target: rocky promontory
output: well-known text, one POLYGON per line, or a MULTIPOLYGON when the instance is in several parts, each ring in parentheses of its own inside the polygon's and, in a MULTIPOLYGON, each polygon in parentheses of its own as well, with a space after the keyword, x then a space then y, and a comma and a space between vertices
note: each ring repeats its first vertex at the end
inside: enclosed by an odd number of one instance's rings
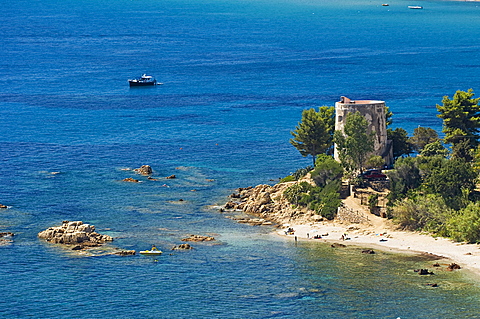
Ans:
POLYGON ((286 200, 283 194, 287 188, 297 182, 287 182, 273 185, 273 186, 263 184, 255 187, 238 188, 236 192, 230 195, 230 201, 225 204, 224 210, 241 210, 247 214, 259 217, 261 222, 270 221, 278 224, 291 223, 309 223, 322 218, 313 211, 302 207, 294 206, 286 200))
POLYGON ((113 237, 95 232, 95 225, 85 224, 81 221, 63 221, 61 226, 51 227, 38 233, 38 237, 44 239, 48 242, 57 244, 70 245, 75 245, 77 250, 86 247, 94 247, 99 246, 107 242, 113 241, 113 237))

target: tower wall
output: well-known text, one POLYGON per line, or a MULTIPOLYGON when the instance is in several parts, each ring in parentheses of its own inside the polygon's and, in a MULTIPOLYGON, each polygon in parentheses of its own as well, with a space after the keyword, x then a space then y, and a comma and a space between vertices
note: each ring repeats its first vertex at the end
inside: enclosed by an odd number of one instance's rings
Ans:
MULTIPOLYGON (((373 155, 379 155, 386 159, 387 164, 390 160, 387 147, 386 115, 385 112, 386 106, 384 101, 368 100, 358 100, 354 101, 342 96, 340 101, 335 103, 336 118, 335 121, 335 130, 343 131, 346 121, 347 114, 358 112, 365 117, 369 124, 368 131, 369 132, 375 131, 374 150, 373 155)), ((339 160, 337 151, 335 147, 334 156, 337 161, 339 160)))

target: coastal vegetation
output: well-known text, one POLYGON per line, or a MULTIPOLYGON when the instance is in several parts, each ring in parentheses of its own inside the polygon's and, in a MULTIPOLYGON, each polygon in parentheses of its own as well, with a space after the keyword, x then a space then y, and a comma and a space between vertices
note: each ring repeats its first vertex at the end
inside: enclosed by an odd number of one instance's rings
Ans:
MULTIPOLYGON (((471 243, 480 243, 480 198, 477 186, 480 169, 480 98, 474 98, 474 90, 458 91, 451 98, 445 95, 441 105, 437 105, 438 115, 443 121, 443 138, 432 128, 418 126, 410 138, 403 128, 387 129, 388 139, 392 141, 394 162, 393 169, 388 170, 388 201, 387 216, 404 229, 415 231, 425 231, 433 234, 471 243)), ((349 113, 343 132, 333 130, 334 108, 323 106, 317 112, 313 109, 303 111, 302 120, 292 134, 295 138, 289 141, 298 149, 302 156, 313 155, 315 166, 299 170, 281 181, 301 180, 308 173, 314 184, 303 181, 291 185, 284 192, 285 197, 291 204, 309 208, 328 219, 334 219, 337 208, 341 203, 340 194, 342 180, 351 184, 358 185, 358 176, 367 168, 381 168, 384 163, 380 156, 372 156, 374 133, 367 133, 368 121, 359 113, 349 113), (335 161, 332 156, 333 142, 337 146, 340 162, 335 161)), ((369 209, 373 212, 378 203, 378 195, 372 194, 368 200, 369 209)), ((387 123, 391 124, 391 112, 386 109, 387 123)))
POLYGON ((314 108, 302 111, 302 120, 298 124, 295 130, 291 132, 293 137, 290 142, 300 153, 304 157, 311 155, 313 159, 313 164, 315 165, 317 155, 331 152, 333 145, 333 134, 335 125, 334 108, 332 107, 322 106, 317 113, 314 108))

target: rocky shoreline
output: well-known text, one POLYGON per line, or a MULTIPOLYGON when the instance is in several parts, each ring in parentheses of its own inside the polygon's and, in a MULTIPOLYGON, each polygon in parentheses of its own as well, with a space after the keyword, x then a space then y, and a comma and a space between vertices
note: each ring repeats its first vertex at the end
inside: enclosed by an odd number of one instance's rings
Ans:
MULTIPOLYGON (((365 192, 372 191, 367 189, 359 189, 342 200, 342 204, 337 215, 334 220, 327 220, 307 209, 291 205, 283 196, 283 192, 297 181, 277 184, 272 186, 268 185, 262 185, 237 189, 235 193, 231 194, 228 202, 219 211, 224 213, 242 212, 252 217, 238 217, 225 216, 238 222, 256 225, 275 224, 278 229, 276 233, 281 236, 293 239, 315 241, 332 244, 336 247, 348 244, 363 247, 373 247, 385 251, 413 253, 429 256, 435 256, 435 259, 445 259, 450 265, 444 269, 450 271, 456 269, 468 269, 480 275, 480 245, 472 244, 458 243, 446 238, 436 237, 422 233, 400 230, 391 220, 381 217, 383 214, 372 214, 365 202, 365 192)), ((373 250, 365 248, 361 253, 372 254, 373 250)), ((373 190, 384 196, 384 189, 373 190)))
POLYGON ((264 184, 254 187, 238 188, 235 193, 230 195, 230 200, 222 207, 221 212, 230 211, 242 211, 247 214, 259 218, 231 218, 240 223, 246 223, 254 225, 272 225, 272 223, 279 225, 287 223, 308 223, 322 220, 324 219, 313 211, 306 208, 299 207, 295 207, 285 199, 283 194, 285 190, 296 182, 278 183, 272 186, 264 184))

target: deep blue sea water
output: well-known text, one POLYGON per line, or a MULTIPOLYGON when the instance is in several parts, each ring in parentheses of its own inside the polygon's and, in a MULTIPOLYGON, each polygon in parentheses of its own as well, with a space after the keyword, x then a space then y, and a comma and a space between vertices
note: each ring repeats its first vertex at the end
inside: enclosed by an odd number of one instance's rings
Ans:
POLYGON ((0 318, 467 318, 480 318, 480 282, 465 272, 439 273, 432 279, 417 276, 411 269, 428 267, 432 262, 422 257, 380 253, 373 256, 360 254, 358 248, 335 250, 317 243, 293 242, 271 235, 272 228, 241 225, 225 217, 213 206, 224 203, 236 187, 269 183, 311 163, 287 143, 303 109, 333 104, 343 95, 356 99, 384 99, 394 114, 394 125, 412 131, 419 125, 442 130, 435 106, 446 95, 452 96, 456 90, 479 89, 480 67, 480 5, 473 2, 393 0, 387 8, 373 0, 283 0, 279 1, 185 0, 23 1, 3 1, 0 17, 0 202, 12 208, 0 211, 0 231, 15 232, 14 244, 0 246, 0 318), (80 220, 95 225, 98 231, 116 237, 113 246, 141 251, 154 243, 167 253, 158 258, 105 256, 79 257, 37 239, 37 233, 64 220, 80 220), (189 234, 213 234, 219 244, 194 244, 194 251, 170 253, 169 249, 189 234), (145 164, 151 165, 158 180, 134 184, 120 182, 127 177, 140 178, 124 168, 135 168, 145 164), (145 73, 154 75, 164 85, 151 88, 129 89, 127 79, 145 73), (407 5, 423 5, 423 10, 408 10, 407 5), (439 288, 425 286, 434 279, 439 288), (162 180, 173 173, 178 179, 162 180))

